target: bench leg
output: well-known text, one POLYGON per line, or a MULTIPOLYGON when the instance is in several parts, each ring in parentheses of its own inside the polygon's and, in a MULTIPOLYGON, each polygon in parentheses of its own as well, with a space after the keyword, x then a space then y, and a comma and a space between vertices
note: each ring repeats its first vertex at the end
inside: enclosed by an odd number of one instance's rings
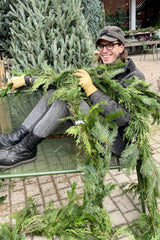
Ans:
POLYGON ((136 169, 137 173, 138 182, 138 186, 140 194, 140 196, 142 211, 144 213, 146 213, 145 200, 144 185, 144 179, 140 171, 141 166, 141 162, 140 159, 137 163, 136 169))

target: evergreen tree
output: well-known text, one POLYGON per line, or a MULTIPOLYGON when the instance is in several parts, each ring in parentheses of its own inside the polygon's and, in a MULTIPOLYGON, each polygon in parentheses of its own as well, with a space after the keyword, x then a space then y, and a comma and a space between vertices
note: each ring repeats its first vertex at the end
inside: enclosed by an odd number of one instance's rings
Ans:
POLYGON ((12 22, 12 17, 9 13, 9 5, 15 0, 1 0, 0 3, 0 30, 1 28, 0 35, 0 52, 4 52, 2 53, 9 55, 8 49, 10 44, 10 40, 11 34, 9 29, 10 25, 11 20, 12 22))
POLYGON ((97 36, 99 32, 105 25, 105 12, 104 7, 101 1, 97 0, 82 0, 82 2, 83 12, 86 18, 88 18, 88 23, 89 29, 93 37, 93 40, 96 41, 97 37, 97 36))
MULTIPOLYGON (((17 71, 22 71, 27 68, 31 69, 40 68, 45 64, 53 66, 55 72, 59 72, 66 68, 75 66, 80 67, 83 65, 88 66, 92 65, 94 56, 94 44, 91 27, 91 23, 93 20, 93 13, 96 5, 99 6, 99 14, 102 5, 98 5, 98 1, 93 1, 91 12, 89 19, 85 17, 85 12, 83 7, 85 1, 82 2, 77 0, 46 0, 48 1, 40 0, 26 0, 23 4, 23 0, 17 0, 11 7, 10 13, 15 19, 11 25, 11 46, 9 51, 12 57, 14 58, 12 62, 12 70, 17 71), (88 27, 88 20, 91 28, 88 27)), ((98 22, 98 10, 97 10, 93 25, 95 29, 93 33, 97 30, 95 27, 98 22)), ((97 26, 102 25, 102 19, 97 26)), ((103 18, 101 13, 100 19, 103 18)))

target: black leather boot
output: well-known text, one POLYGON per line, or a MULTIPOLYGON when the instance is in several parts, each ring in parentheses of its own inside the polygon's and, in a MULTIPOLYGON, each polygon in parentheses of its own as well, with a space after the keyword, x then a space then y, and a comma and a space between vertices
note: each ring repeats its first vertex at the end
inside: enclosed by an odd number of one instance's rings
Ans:
POLYGON ((44 139, 37 136, 32 133, 30 133, 24 137, 21 142, 11 147, 4 149, 0 150, 0 168, 2 169, 6 169, 11 168, 24 163, 28 163, 33 161, 36 159, 37 149, 37 145, 44 139))
POLYGON ((0 134, 0 149, 7 148, 15 145, 21 141, 28 133, 29 135, 29 132, 25 127, 21 125, 18 129, 14 130, 11 134, 0 134))

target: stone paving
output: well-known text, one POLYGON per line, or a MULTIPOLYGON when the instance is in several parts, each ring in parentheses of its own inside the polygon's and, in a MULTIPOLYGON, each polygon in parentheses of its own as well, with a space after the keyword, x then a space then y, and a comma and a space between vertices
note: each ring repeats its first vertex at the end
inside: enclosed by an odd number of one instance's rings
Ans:
MULTIPOLYGON (((77 182, 77 193, 81 194, 83 185, 80 174, 70 174, 49 176, 45 176, 33 177, 22 179, 8 179, 4 180, 2 184, 3 186, 0 192, 0 196, 6 195, 6 199, 4 203, 0 205, 0 223, 11 222, 14 221, 10 219, 11 214, 18 210, 22 209, 25 206, 26 200, 29 196, 33 196, 37 203, 40 211, 43 210, 46 204, 47 203, 52 200, 54 201, 54 206, 58 208, 63 204, 67 204, 67 190, 71 189, 71 185, 73 182, 77 182)), ((121 226, 131 222, 138 218, 138 217, 141 212, 141 207, 138 199, 133 197, 132 193, 123 194, 121 187, 122 184, 137 182, 137 178, 134 170, 130 175, 126 175, 125 170, 117 171, 119 170, 110 170, 105 179, 106 184, 110 181, 117 184, 117 187, 112 191, 111 195, 104 199, 104 207, 109 213, 114 225, 121 226)), ((156 58, 153 60, 153 54, 148 54, 144 56, 140 55, 131 56, 134 61, 139 69, 142 70, 146 77, 146 81, 152 84, 151 88, 155 91, 159 92, 160 91, 157 85, 157 80, 160 79, 160 59, 156 58)), ((153 151, 153 156, 158 165, 160 163, 160 159, 159 161, 160 153, 160 126, 153 126, 151 132, 150 137, 150 141, 153 151)), ((27 240, 43 240, 47 238, 41 237, 28 237, 27 240)), ((123 237, 121 239, 126 240, 129 238, 123 237)))

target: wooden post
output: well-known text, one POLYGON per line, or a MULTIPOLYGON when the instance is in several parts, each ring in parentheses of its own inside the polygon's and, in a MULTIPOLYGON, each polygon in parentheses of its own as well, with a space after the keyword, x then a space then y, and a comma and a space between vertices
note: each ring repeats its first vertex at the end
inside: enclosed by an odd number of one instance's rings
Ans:
POLYGON ((0 60, 0 87, 4 86, 4 83, 2 81, 4 77, 6 77, 5 67, 4 64, 4 60, 0 60))
MULTIPOLYGON (((3 133, 8 131, 11 130, 11 120, 9 107, 7 102, 6 99, 2 98, 4 99, 0 99, 0 124, 1 130, 3 133)), ((5 85, 2 81, 4 77, 6 77, 5 67, 4 64, 4 60, 0 60, 0 87, 4 86, 5 85)))

